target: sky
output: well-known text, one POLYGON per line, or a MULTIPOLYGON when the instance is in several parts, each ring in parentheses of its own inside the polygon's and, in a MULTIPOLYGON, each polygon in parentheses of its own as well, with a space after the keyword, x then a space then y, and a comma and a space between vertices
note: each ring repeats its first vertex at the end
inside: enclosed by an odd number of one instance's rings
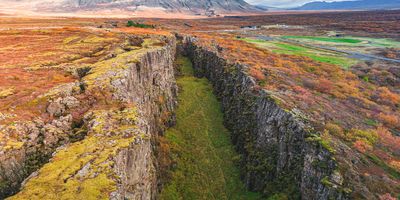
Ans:
MULTIPOLYGON (((282 7, 282 8, 299 6, 312 1, 317 1, 317 0, 245 0, 249 3, 254 4, 260 4, 275 7, 282 7)), ((326 2, 339 1, 345 1, 343 0, 325 0, 326 2)), ((318 1, 322 1, 323 0, 319 0, 318 1)))

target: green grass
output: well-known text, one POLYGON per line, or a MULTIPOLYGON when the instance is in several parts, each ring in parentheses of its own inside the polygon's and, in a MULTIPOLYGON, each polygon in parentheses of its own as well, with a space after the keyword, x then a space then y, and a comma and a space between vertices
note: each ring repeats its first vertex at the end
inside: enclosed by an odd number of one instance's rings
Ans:
POLYGON ((283 50, 288 51, 292 51, 302 53, 300 52, 305 52, 309 51, 309 48, 299 46, 286 43, 276 43, 275 45, 283 50))
POLYGON ((323 37, 305 36, 284 36, 281 38, 290 39, 306 39, 320 41, 326 42, 343 43, 349 43, 354 44, 361 43, 362 41, 362 40, 351 38, 345 38, 327 37, 323 37))
POLYGON ((348 58, 339 54, 333 53, 328 52, 301 46, 282 42, 269 41, 254 39, 245 38, 244 41, 248 42, 253 43, 262 48, 268 49, 275 53, 282 54, 294 55, 305 56, 310 58, 316 61, 337 65, 343 68, 347 69, 353 65, 357 63, 357 60, 348 58))
POLYGON ((282 36, 282 38, 287 39, 294 39, 302 41, 306 41, 313 42, 311 41, 324 42, 329 42, 333 44, 334 45, 338 45, 352 47, 368 47, 389 48, 400 48, 400 42, 392 39, 386 38, 380 38, 358 37, 344 37, 340 38, 332 37, 325 37, 305 36, 282 36))
POLYGON ((350 38, 365 41, 365 46, 379 47, 388 48, 400 48, 400 42, 389 38, 378 38, 360 37, 347 37, 350 38))
POLYGON ((161 194, 161 199, 169 200, 182 199, 205 199, 209 200, 238 199, 260 199, 259 195, 252 193, 246 191, 243 184, 240 180, 239 173, 234 161, 238 156, 231 145, 229 133, 223 125, 223 117, 219 103, 213 94, 211 85, 205 78, 201 79, 193 77, 193 70, 190 61, 186 58, 179 57, 177 62, 181 67, 181 75, 177 81, 180 88, 180 92, 178 98, 179 102, 179 106, 176 113, 177 117, 177 122, 175 126, 166 131, 166 137, 171 146, 172 158, 176 163, 172 173, 171 179, 165 186, 161 194))
POLYGON ((347 69, 358 62, 353 59, 350 59, 346 57, 342 56, 338 54, 328 54, 322 51, 320 51, 313 49, 290 44, 286 43, 276 43, 275 45, 280 49, 274 50, 271 51, 273 52, 283 54, 296 55, 305 56, 310 58, 316 61, 338 65, 346 69, 347 69))

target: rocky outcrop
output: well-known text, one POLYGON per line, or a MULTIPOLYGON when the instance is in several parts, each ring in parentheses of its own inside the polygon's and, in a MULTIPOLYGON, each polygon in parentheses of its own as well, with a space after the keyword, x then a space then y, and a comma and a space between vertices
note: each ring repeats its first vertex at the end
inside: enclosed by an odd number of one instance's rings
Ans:
POLYGON ((80 106, 79 100, 72 96, 78 93, 72 89, 76 83, 71 83, 58 88, 64 92, 54 99, 50 96, 48 101, 47 112, 53 119, 48 121, 38 118, 32 121, 21 121, 5 126, 0 126, 0 135, 4 136, 0 149, 0 199, 4 198, 18 191, 21 183, 25 178, 44 164, 51 156, 57 147, 75 140, 82 136, 82 131, 78 122, 74 120, 71 114, 71 109, 80 106))
POLYGON ((347 199, 342 187, 343 178, 339 173, 331 152, 324 146, 319 136, 302 116, 300 111, 296 110, 287 111, 281 108, 266 90, 256 90, 256 81, 246 73, 247 68, 243 65, 229 63, 218 55, 218 51, 209 50, 196 45, 195 38, 187 37, 184 41, 186 52, 193 62, 196 75, 202 77, 207 77, 213 84, 215 91, 221 102, 225 117, 226 127, 231 131, 232 139, 237 151, 241 154, 240 165, 242 177, 249 190, 262 192, 268 196, 286 196, 290 199, 347 199))
MULTIPOLYGON (((33 154, 45 159, 36 166, 27 163, 27 158, 25 153, 27 142, 20 150, 24 153, 7 154, 7 164, 1 163, 2 169, 6 176, 0 173, 8 183, 13 183, 12 192, 16 191, 19 185, 30 173, 22 170, 27 167, 33 167, 28 171, 32 172, 43 165, 49 157, 53 157, 48 163, 25 180, 21 191, 10 199, 35 199, 74 198, 79 199, 94 195, 114 199, 155 199, 158 189, 159 179, 157 174, 158 164, 156 158, 156 138, 171 124, 172 114, 176 105, 176 87, 173 64, 176 46, 174 37, 164 37, 146 38, 147 46, 140 49, 136 48, 99 62, 90 67, 88 75, 83 77, 75 88, 83 89, 86 95, 92 96, 83 99, 96 99, 92 106, 81 117, 81 122, 78 127, 71 120, 70 109, 77 107, 83 107, 88 102, 82 102, 73 96, 57 97, 49 101, 46 111, 51 116, 56 118, 49 124, 42 124, 40 130, 33 128, 30 132, 38 132, 39 143, 32 150, 33 154), (45 148, 47 157, 42 156, 39 147, 45 148), (78 135, 83 137, 76 140, 71 139, 78 135), (48 174, 55 175, 49 178, 48 174)), ((35 134, 26 134, 33 137, 35 134)), ((11 188, 8 184, 5 189, 11 188)))

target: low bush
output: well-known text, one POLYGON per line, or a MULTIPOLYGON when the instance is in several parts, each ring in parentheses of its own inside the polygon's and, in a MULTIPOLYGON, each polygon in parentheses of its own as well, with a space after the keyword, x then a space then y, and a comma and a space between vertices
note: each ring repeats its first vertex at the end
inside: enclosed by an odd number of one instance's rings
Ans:
POLYGON ((362 141, 366 144, 370 145, 374 145, 378 139, 378 135, 376 131, 371 129, 368 130, 352 129, 346 133, 345 139, 349 141, 355 142, 358 141, 362 141))
POLYGON ((153 25, 145 24, 136 22, 129 20, 127 23, 127 27, 131 27, 144 28, 155 28, 155 26, 153 25))
POLYGON ((399 118, 395 115, 383 113, 380 113, 378 116, 378 117, 380 120, 381 121, 386 125, 393 128, 400 127, 399 122, 399 118))

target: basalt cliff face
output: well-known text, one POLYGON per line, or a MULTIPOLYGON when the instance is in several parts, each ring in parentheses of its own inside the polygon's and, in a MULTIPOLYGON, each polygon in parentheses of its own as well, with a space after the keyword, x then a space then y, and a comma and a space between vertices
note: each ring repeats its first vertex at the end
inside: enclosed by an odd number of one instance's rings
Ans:
POLYGON ((175 41, 172 39, 169 44, 165 47, 148 52, 139 58, 139 62, 129 67, 123 78, 115 82, 115 86, 120 89, 118 93, 122 101, 126 101, 135 104, 137 109, 140 132, 147 138, 141 142, 134 141, 126 148, 121 148, 115 158, 115 172, 120 178, 120 184, 118 184, 118 190, 111 195, 111 199, 155 199, 158 192, 159 176, 158 171, 158 164, 155 152, 157 149, 156 138, 162 135, 166 127, 172 124, 174 120, 172 114, 176 105, 176 94, 177 90, 175 80, 173 63, 175 56, 175 41))
POLYGON ((220 99, 225 117, 226 127, 231 131, 232 139, 237 151, 241 154, 240 164, 241 176, 249 190, 262 192, 267 195, 276 194, 288 194, 291 199, 348 199, 342 187, 343 177, 336 171, 337 167, 331 153, 318 142, 312 127, 307 124, 295 111, 287 111, 279 107, 273 98, 269 96, 267 91, 256 91, 256 81, 246 73, 246 66, 239 64, 231 64, 218 55, 218 51, 209 50, 195 45, 195 38, 187 37, 184 42, 186 51, 193 62, 196 76, 205 77, 212 82, 216 94, 220 99))
POLYGON ((6 152, 0 156, 1 160, 0 176, 1 184, 0 199, 17 192, 22 181, 29 175, 22 185, 21 191, 9 199, 32 199, 85 198, 89 196, 95 196, 99 198, 122 199, 155 199, 158 192, 159 178, 157 156, 157 139, 172 122, 174 118, 172 114, 176 105, 176 86, 173 65, 176 45, 174 36, 173 37, 151 38, 146 41, 135 39, 148 44, 140 49, 133 47, 118 55, 114 55, 87 68, 81 80, 73 85, 76 90, 85 90, 85 92, 66 89, 65 85, 61 90, 62 94, 55 91, 57 98, 48 102, 47 111, 58 116, 51 122, 46 124, 35 122, 17 126, 17 131, 22 130, 29 137, 21 148, 12 152, 6 152), (93 94, 97 93, 105 98, 92 100, 92 106, 82 116, 79 125, 73 122, 69 105, 82 106, 89 102, 79 101, 76 95, 89 92, 93 94), (157 44, 152 45, 152 41, 157 44))

